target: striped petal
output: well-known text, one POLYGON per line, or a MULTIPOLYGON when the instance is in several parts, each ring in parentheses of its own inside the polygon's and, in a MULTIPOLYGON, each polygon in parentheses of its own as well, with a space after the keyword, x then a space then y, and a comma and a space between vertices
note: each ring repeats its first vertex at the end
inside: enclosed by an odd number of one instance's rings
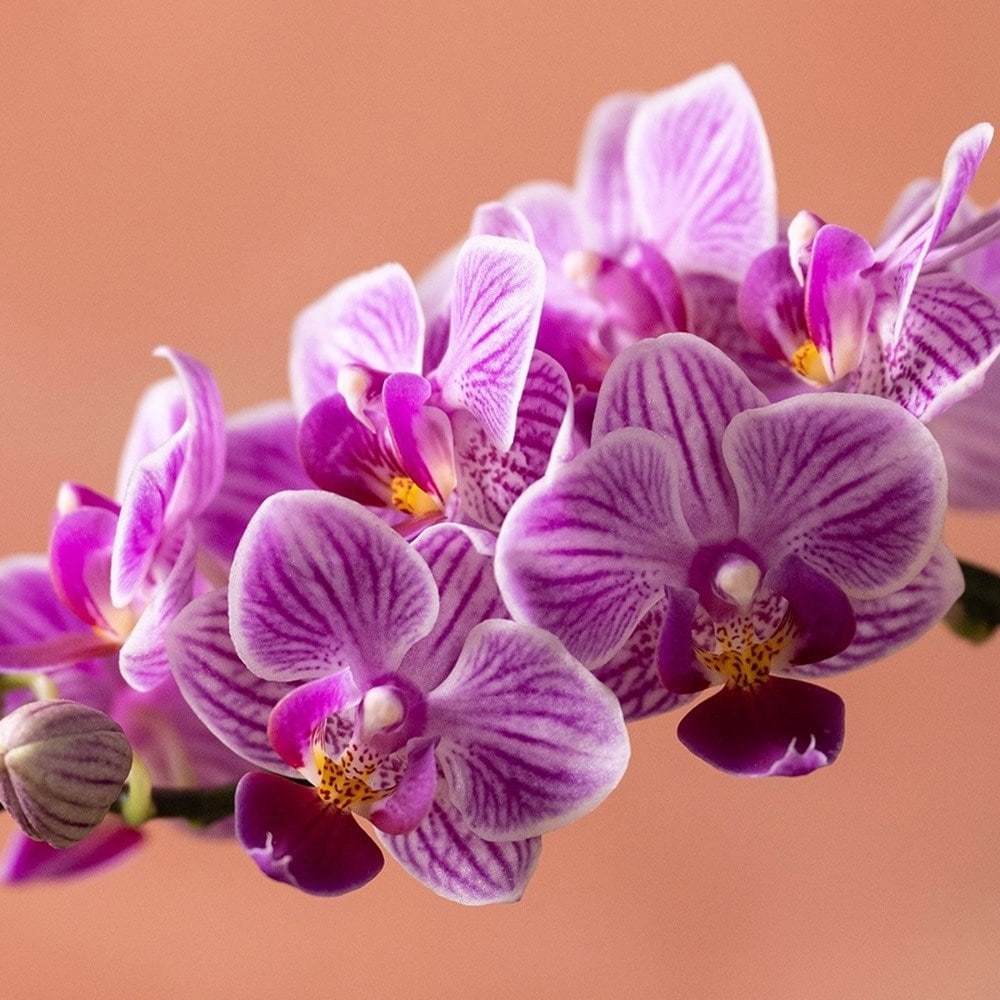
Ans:
POLYGON ((434 376, 445 404, 453 409, 466 409, 480 421, 492 441, 501 448, 509 448, 514 438, 517 409, 535 343, 544 292, 545 268, 538 250, 523 241, 483 235, 466 241, 460 253, 456 268, 449 346, 434 376))
POLYGON ((559 642, 546 632, 510 622, 490 621, 475 627, 452 673, 428 698, 428 731, 440 734, 438 757, 452 800, 474 833, 489 839, 521 839, 539 835, 568 823, 596 807, 618 783, 628 762, 629 745, 619 705, 611 692, 567 654, 559 642))
POLYGON ((413 543, 413 547, 427 563, 437 584, 440 595, 440 610, 432 631, 412 647, 403 660, 399 672, 422 691, 430 691, 442 682, 455 665, 470 631, 482 621, 509 617, 495 580, 493 570, 493 536, 487 532, 453 524, 441 524, 425 529, 413 543))
POLYGON ((187 355, 169 348, 159 348, 155 353, 173 363, 184 389, 186 413, 182 426, 161 445, 139 462, 129 478, 124 494, 112 552, 111 571, 111 599, 116 607, 126 607, 144 582, 162 541, 209 505, 221 485, 225 460, 225 434, 222 401, 214 379, 206 367, 187 355))
POLYGON ((567 375, 560 365, 547 356, 535 351, 518 408, 514 442, 510 449, 503 451, 490 440, 484 428, 468 413, 459 411, 453 418, 456 469, 463 513, 485 527, 497 531, 514 501, 532 483, 541 478, 551 463, 566 459, 572 444, 573 395, 567 375))
POLYGON ((946 477, 940 451, 926 428, 897 405, 875 397, 837 393, 801 397, 737 415, 726 432, 722 449, 739 497, 739 535, 758 548, 771 566, 793 552, 854 598, 878 597, 908 584, 927 561, 940 538, 945 508, 946 477))
POLYGON ((647 99, 637 111, 628 134, 625 157, 638 235, 655 244, 678 272, 709 272, 740 281, 754 257, 777 242, 776 186, 771 155, 759 110, 744 80, 732 66, 722 65, 647 99))
POLYGON ((401 371, 420 373, 424 346, 424 318, 413 282, 401 265, 391 263, 351 278, 337 285, 326 295, 301 313, 294 324, 290 362, 291 393, 297 412, 302 415, 318 402, 338 391, 338 373, 348 364, 386 373, 401 371))
POLYGON ((538 625, 556 635, 576 658, 595 668, 617 652, 673 579, 685 577, 696 543, 684 521, 679 498, 679 463, 673 445, 644 428, 625 428, 607 435, 575 460, 529 488, 512 508, 498 536, 495 570, 502 595, 514 619, 538 625))
POLYGON ((265 681, 249 671, 237 655, 230 638, 227 593, 223 588, 193 600, 175 620, 167 635, 167 649, 174 676, 185 699, 206 728, 221 742, 243 758, 262 768, 292 777, 297 777, 297 771, 285 763, 272 747, 267 735, 268 721, 274 706, 295 687, 276 681, 265 681))
POLYGON ((715 347, 698 338, 685 334, 670 334, 657 339, 639 342, 617 358, 609 371, 600 394, 593 429, 594 443, 610 432, 626 426, 648 428, 675 445, 682 462, 680 498, 686 521, 700 543, 733 536, 736 516, 735 492, 721 452, 724 430, 739 412, 767 404, 767 399, 732 362, 715 347))
POLYGON ((473 833, 454 804, 448 799, 446 786, 439 780, 436 800, 427 817, 413 832, 399 836, 381 835, 382 843, 393 857, 413 876, 441 896, 468 905, 510 902, 520 899, 537 863, 541 848, 541 838, 498 842, 490 842, 473 833))
POLYGON ((265 679, 287 681, 312 679, 347 667, 353 671, 359 684, 396 668, 407 649, 430 631, 438 612, 437 587, 424 561, 384 522, 349 500, 321 492, 295 491, 278 494, 266 500, 250 523, 235 556, 230 581, 231 630, 236 651, 251 670, 265 679))

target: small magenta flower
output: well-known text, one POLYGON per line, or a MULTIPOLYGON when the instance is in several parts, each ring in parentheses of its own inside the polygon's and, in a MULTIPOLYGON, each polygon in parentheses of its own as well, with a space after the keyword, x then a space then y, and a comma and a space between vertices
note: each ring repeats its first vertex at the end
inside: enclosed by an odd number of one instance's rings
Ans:
POLYGON ((797 678, 826 675, 887 654, 937 621, 962 590, 957 564, 939 543, 946 493, 941 454, 926 428, 901 408, 882 399, 841 394, 809 395, 771 405, 740 370, 714 347, 690 335, 673 334, 633 346, 616 360, 599 395, 592 448, 529 489, 511 510, 497 540, 497 579, 513 618, 547 628, 618 693, 631 717, 671 707, 713 684, 722 689, 683 718, 678 735, 691 750, 723 770, 744 774, 798 774, 831 762, 841 749, 844 708, 838 696, 797 678))
POLYGON ((27 835, 57 848, 67 848, 81 841, 98 826, 120 794, 132 766, 132 750, 122 728, 102 712, 69 700, 36 701, 22 706, 0 720, 0 802, 27 835))
POLYGON ((739 291, 739 312, 745 328, 769 356, 799 375, 806 385, 881 396, 895 401, 926 422, 978 388, 988 367, 1000 351, 1000 311, 992 299, 949 267, 953 262, 1000 237, 1000 218, 980 220, 953 234, 947 232, 992 138, 992 127, 983 123, 958 136, 946 156, 940 185, 911 207, 875 249, 860 235, 803 211, 791 221, 787 243, 768 250, 753 263, 739 291))
POLYGON ((264 873, 313 893, 336 894, 361 886, 381 870, 381 853, 354 819, 359 815, 374 825, 384 845, 409 871, 440 894, 472 904, 519 898, 538 858, 539 836, 591 810, 616 786, 628 758, 628 744, 620 709, 613 696, 545 632, 508 621, 492 575, 489 534, 448 524, 427 529, 411 547, 383 521, 349 501, 326 493, 302 492, 273 496, 255 516, 237 553, 227 601, 222 590, 199 598, 177 619, 170 636, 170 652, 179 685, 207 726, 244 757, 270 772, 247 775, 237 794, 237 833, 264 873))

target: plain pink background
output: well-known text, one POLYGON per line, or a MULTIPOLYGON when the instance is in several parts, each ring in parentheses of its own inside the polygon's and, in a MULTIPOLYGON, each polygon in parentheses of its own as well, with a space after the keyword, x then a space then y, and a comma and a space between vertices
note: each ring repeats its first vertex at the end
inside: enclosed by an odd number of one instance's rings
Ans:
MULTIPOLYGON (((139 390, 167 370, 149 352, 163 341, 197 354, 214 367, 231 410, 284 394, 288 327, 296 312, 341 277, 395 258, 417 272, 464 231, 474 206, 529 178, 571 180, 580 133, 592 103, 615 89, 657 90, 725 58, 737 62, 755 91, 772 139, 784 212, 807 208, 873 236, 901 186, 916 175, 936 174, 951 138, 974 121, 1000 118, 1000 9, 995 4, 814 1, 731 6, 718 0, 648 4, 364 5, 333 3, 177 3, 4 4, 0 10, 0 553, 43 550, 51 502, 61 479, 79 479, 110 491, 120 444, 139 390)), ((671 716, 634 727, 634 763, 620 789, 591 817, 549 838, 528 895, 519 905, 470 911, 438 899, 391 866, 367 890, 340 900, 314 900, 265 880, 236 848, 156 826, 143 856, 97 881, 0 893, 0 993, 5 999, 194 997, 651 998, 782 1000, 993 1000, 1000 995, 1000 811, 996 762, 1000 754, 1000 641, 973 649, 939 630, 905 653, 835 683, 848 705, 847 745, 836 767, 798 781, 740 781, 716 773, 678 747, 671 716)), ((953 519, 947 532, 958 553, 1000 566, 999 517, 953 519)), ((1000 152, 988 161, 974 190, 983 203, 1000 195, 1000 152)))

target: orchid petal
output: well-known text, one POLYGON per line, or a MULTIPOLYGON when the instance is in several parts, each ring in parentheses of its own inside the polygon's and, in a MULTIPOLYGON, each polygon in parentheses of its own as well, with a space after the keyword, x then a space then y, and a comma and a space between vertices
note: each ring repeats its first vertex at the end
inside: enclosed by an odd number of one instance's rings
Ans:
POLYGON ((502 595, 514 618, 541 626, 559 637, 575 657, 595 668, 617 652, 673 579, 684 576, 696 545, 681 512, 678 487, 679 465, 673 445, 644 428, 625 428, 606 435, 589 450, 529 488, 511 509, 498 537, 495 571, 502 595))
POLYGON ((515 207, 499 202, 491 202, 479 206, 475 211, 470 231, 470 236, 489 235, 521 240, 528 243, 534 243, 532 228, 524 214, 515 207))
POLYGON ((618 254, 632 236, 632 208, 625 166, 625 150, 627 133, 637 109, 644 98, 642 94, 622 93, 606 97, 593 110, 585 130, 577 168, 576 189, 580 200, 587 246, 604 254, 618 254))
POLYGON ((537 350, 533 355, 518 409, 514 441, 510 449, 502 451, 491 442, 482 426, 469 414, 461 411, 454 416, 455 460, 463 513, 480 524, 497 531, 512 504, 530 484, 541 478, 551 464, 566 460, 572 445, 573 394, 568 378, 562 367, 537 350))
POLYGON ((505 202, 521 213, 530 226, 533 240, 550 272, 561 273, 564 258, 567 254, 584 246, 584 240, 577 201, 573 191, 563 185, 551 182, 532 182, 513 189, 505 198, 505 202))
POLYGON ((271 774, 256 772, 245 776, 238 785, 236 795, 236 832, 238 840, 264 874, 271 878, 312 894, 334 896, 358 889, 373 879, 383 867, 384 860, 377 846, 361 828, 351 814, 325 805, 313 789, 271 774))
POLYGON ((269 741, 282 759, 293 768, 302 771, 318 781, 318 774, 311 754, 318 732, 324 728, 328 718, 356 705, 362 697, 349 669, 345 669, 295 687, 276 704, 270 715, 267 728, 269 741))
POLYGON ((815 238, 805 288, 805 313, 811 339, 819 351, 829 381, 834 382, 856 367, 860 361, 874 300, 874 290, 863 274, 874 262, 874 251, 862 237, 842 227, 825 225, 818 232, 815 238))
POLYGON ((739 497, 739 535, 759 548, 773 566, 787 554, 796 554, 853 598, 876 597, 908 584, 928 559, 940 537, 945 507, 945 473, 940 451, 926 428, 894 403, 874 397, 837 393, 801 397, 737 415, 727 430, 722 449, 739 497))
POLYGON ((889 385, 888 396, 925 422, 943 413, 954 403, 973 393, 982 382, 988 368, 1000 353, 1000 305, 954 274, 923 275, 914 287, 898 339, 884 350, 889 385))
POLYGON ((451 524, 440 524, 424 530, 412 544, 429 566, 440 593, 440 610, 433 628, 425 637, 412 646, 400 665, 399 672, 421 691, 430 691, 443 681, 457 661, 469 632, 483 620, 509 617, 494 578, 492 554, 493 536, 482 530, 451 524))
POLYGON ((124 496, 129 477, 139 463, 181 429, 185 420, 187 409, 184 386, 177 377, 168 377, 155 382, 146 389, 141 396, 126 438, 119 464, 115 496, 120 499, 124 496))
POLYGON ((853 641, 841 653, 819 662, 787 668, 784 672, 790 675, 817 677, 843 672, 882 659, 915 640, 935 624, 939 622, 962 593, 964 582, 957 560, 941 543, 914 581, 902 589, 882 597, 854 602, 856 632, 853 641))
POLYGON ((1000 364, 994 363, 987 372, 980 390, 955 404, 944 413, 934 418, 929 427, 941 447, 948 473, 949 502, 952 506, 972 510, 994 510, 1000 507, 1000 477, 996 474, 1000 465, 1000 364))
POLYGON ((117 526, 117 515, 107 508, 84 506, 71 511, 57 520, 50 540, 49 557, 53 585, 59 598, 81 621, 109 632, 115 633, 116 615, 109 596, 111 555, 117 526))
POLYGON ((0 672, 30 670, 89 660, 93 657, 105 655, 118 647, 116 643, 109 645, 107 638, 97 635, 65 606, 56 594, 46 560, 42 557, 22 556, 0 560, 0 672))
POLYGON ((249 525, 234 558, 230 584, 230 614, 234 647, 251 671, 268 680, 308 680, 348 667, 359 681, 394 670, 407 649, 430 631, 438 612, 437 588, 424 561, 386 524, 351 501, 320 492, 298 491, 277 494, 265 501, 249 525))
POLYGON ((382 843, 393 857, 413 876, 443 897, 469 905, 516 901, 520 899, 537 863, 541 848, 541 838, 500 842, 488 841, 473 833, 455 805, 449 801, 444 783, 439 781, 437 798, 425 820, 411 833, 400 836, 381 836, 382 843))
POLYGON ((56 848, 16 831, 9 838, 0 868, 0 881, 9 886, 95 874, 127 859, 141 846, 145 836, 139 831, 126 826, 116 817, 109 816, 83 840, 66 848, 56 848))
POLYGON ((438 758, 449 787, 450 796, 472 830, 487 839, 519 839, 540 835, 589 812, 612 791, 624 772, 629 756, 629 745, 620 708, 612 693, 570 656, 555 638, 543 631, 506 621, 491 621, 475 626, 452 673, 428 698, 428 731, 439 732, 438 758))
POLYGON ((675 445, 681 461, 680 498, 686 522, 701 543, 734 535, 736 507, 734 489, 723 458, 721 445, 725 429, 739 412, 767 404, 767 399, 732 362, 711 344, 687 334, 670 334, 655 340, 641 341, 618 356, 608 373, 599 397, 593 431, 595 444, 607 433, 628 426, 648 428, 675 445))
POLYGON ((664 689, 670 692, 676 697, 689 696, 704 690, 712 681, 694 656, 692 632, 698 600, 698 592, 689 588, 672 587, 667 589, 665 599, 660 605, 663 623, 653 661, 664 689))
POLYGON ((947 229, 959 207, 990 145, 993 134, 992 126, 982 123, 967 130, 958 136, 949 149, 944 162, 940 187, 930 217, 899 245, 879 246, 879 254, 887 274, 891 276, 892 286, 898 308, 895 333, 898 337, 913 290, 926 257, 947 229))
POLYGON ((298 451, 296 418, 290 403, 276 402, 256 407, 235 416, 226 427, 226 461, 222 484, 214 499, 195 521, 199 543, 226 567, 230 564, 241 536, 253 514, 266 497, 283 490, 312 488, 313 484, 303 467, 298 451))
POLYGON ((530 243, 483 235, 465 242, 457 261, 449 346, 435 374, 446 407, 469 410, 482 424, 492 441, 503 449, 509 448, 514 438, 517 409, 535 343, 544 293, 545 269, 540 254, 530 243))
MULTIPOLYGON (((689 661, 694 659, 691 653, 691 624, 689 616, 685 631, 667 628, 665 620, 668 613, 668 601, 661 601, 642 619, 622 649, 606 663, 594 671, 594 675, 613 692, 619 701, 626 721, 631 722, 670 710, 689 700, 688 693, 680 694, 667 688, 661 679, 659 663, 662 658, 658 651, 664 639, 679 641, 689 661)), ((672 589, 668 589, 668 595, 675 593, 672 589)), ((706 680, 698 690, 707 685, 706 680)))
POLYGON ((186 417, 180 429, 136 466, 125 489, 112 552, 110 594, 115 607, 126 607, 134 597, 149 572, 162 541, 189 519, 196 517, 209 505, 221 485, 225 460, 225 435, 222 402, 214 379, 206 367, 191 357, 169 348, 160 348, 154 353, 168 359, 174 366, 185 391, 186 417))
POLYGON ((679 272, 703 271, 740 281, 754 257, 777 242, 776 186, 771 155, 759 110, 744 80, 732 66, 722 65, 647 99, 636 112, 627 139, 625 161, 639 234, 654 243, 679 272))
POLYGON ((805 341, 808 331, 806 320, 804 292, 791 268, 786 247, 778 246, 762 254, 753 261, 739 290, 738 301, 739 317, 747 332, 770 358, 786 364, 805 341))
POLYGON ((424 346, 424 318, 413 282, 401 265, 390 263, 343 281, 300 314, 294 325, 290 363, 291 391, 297 412, 302 415, 321 400, 338 391, 338 372, 348 364, 386 373, 403 371, 420 373, 424 346))
POLYGON ((751 776, 799 776, 833 763, 842 748, 844 727, 844 704, 835 692, 804 682, 773 676, 751 688, 725 687, 689 711, 678 725, 678 737, 688 749, 717 768, 732 774, 751 776))
POLYGON ((263 680, 250 672, 236 654, 229 632, 228 605, 226 590, 216 590, 192 601, 174 621, 167 635, 167 650, 175 679, 186 701, 207 729, 228 748, 257 766, 293 777, 298 773, 280 758, 268 740, 267 729, 270 714, 276 704, 293 689, 292 685, 263 680))
POLYGON ((369 814, 372 824, 384 834, 399 835, 410 833, 425 820, 433 804, 438 780, 434 740, 410 748, 405 771, 399 783, 388 797, 376 803, 369 814))

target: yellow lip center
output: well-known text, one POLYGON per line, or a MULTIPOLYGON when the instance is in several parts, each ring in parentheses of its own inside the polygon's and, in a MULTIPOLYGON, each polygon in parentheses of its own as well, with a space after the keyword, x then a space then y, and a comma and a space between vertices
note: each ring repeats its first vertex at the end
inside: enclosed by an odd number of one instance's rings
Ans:
POLYGON ((390 482, 390 491, 392 507, 404 513, 417 517, 441 511, 441 506, 439 501, 416 484, 411 478, 403 476, 395 476, 390 482))
POLYGON ((818 348, 811 339, 807 339, 789 358, 790 367, 799 375, 818 385, 829 385, 830 381, 825 368, 818 348))
POLYGON ((693 648, 694 655, 703 668, 723 677, 727 686, 747 689, 767 679, 776 659, 796 635, 798 631, 791 615, 786 612, 777 627, 767 639, 761 639, 756 632, 750 615, 739 615, 727 621, 715 624, 713 648, 709 649, 696 643, 693 648))

